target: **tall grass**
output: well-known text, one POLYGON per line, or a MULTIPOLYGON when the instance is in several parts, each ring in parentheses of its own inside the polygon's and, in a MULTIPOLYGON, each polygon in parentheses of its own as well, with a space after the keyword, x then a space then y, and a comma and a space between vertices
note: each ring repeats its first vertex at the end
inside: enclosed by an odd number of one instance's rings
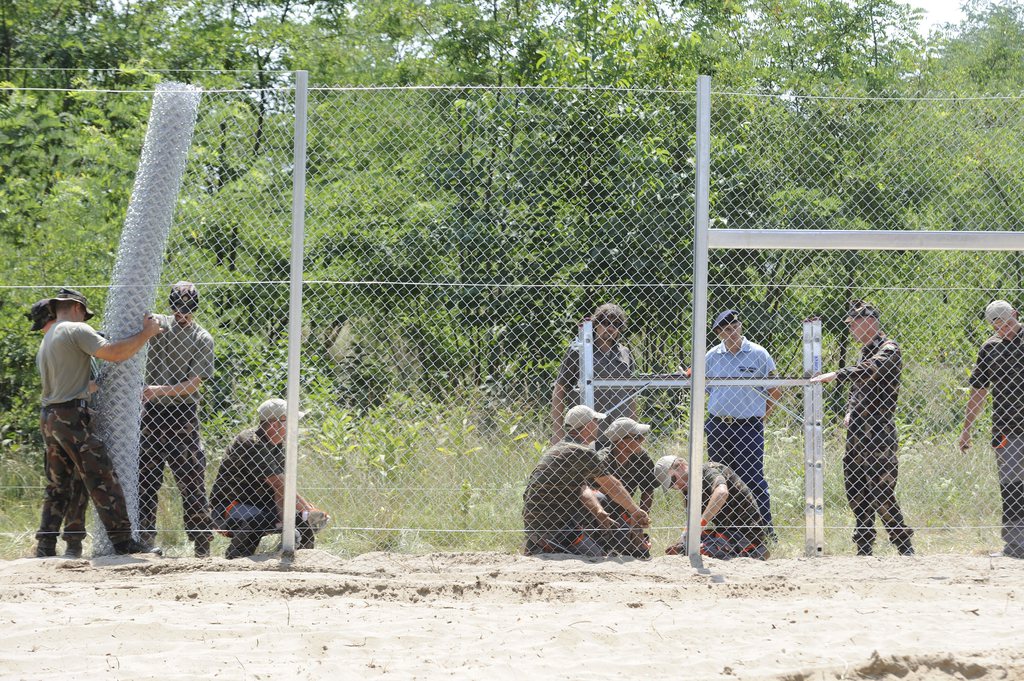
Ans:
MULTIPOLYGON (((545 420, 535 412, 468 400, 442 405, 398 394, 364 415, 333 406, 312 410, 300 430, 299 492, 331 514, 333 523, 318 537, 318 546, 344 556, 375 550, 410 552, 441 551, 517 551, 522 541, 522 496, 527 478, 546 445, 549 433, 545 420)), ((993 455, 979 435, 979 445, 966 456, 956 451, 954 431, 938 437, 918 438, 912 426, 904 426, 898 495, 908 522, 916 531, 919 551, 964 553, 999 548, 999 500, 993 455)), ((802 429, 790 416, 778 412, 766 431, 766 467, 779 542, 773 549, 774 556, 800 556, 804 549, 804 461, 802 429)), ((6 448, 0 475, 1 556, 8 558, 30 554, 44 485, 40 452, 6 448)), ((842 478, 843 432, 830 424, 825 439, 825 495, 826 553, 851 554, 852 515, 847 507, 842 478)), ((658 491, 654 500, 652 536, 657 554, 676 539, 686 516, 682 494, 658 491)), ((162 491, 158 518, 159 540, 172 554, 187 555, 191 548, 184 537, 177 489, 169 475, 162 491)), ((208 458, 208 485, 212 482, 227 443, 245 424, 233 420, 205 423, 204 436, 208 458)), ((664 424, 651 440, 649 454, 655 459, 667 453, 685 456, 688 445, 685 420, 664 424)), ((879 527, 878 553, 887 553, 884 531, 879 527)), ((268 537, 262 547, 269 551, 277 542, 268 537)), ((213 550, 222 551, 225 540, 218 538, 213 550)))

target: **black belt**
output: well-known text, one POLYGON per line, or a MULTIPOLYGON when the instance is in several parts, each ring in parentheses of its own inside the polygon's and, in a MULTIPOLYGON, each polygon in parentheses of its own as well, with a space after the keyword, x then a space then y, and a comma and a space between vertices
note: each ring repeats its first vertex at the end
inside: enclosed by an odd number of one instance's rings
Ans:
POLYGON ((761 421, 763 418, 758 416, 745 418, 740 418, 728 416, 712 416, 710 418, 726 424, 741 424, 761 421))
POLYGON ((63 402, 47 404, 45 408, 74 408, 87 407, 89 402, 85 399, 77 399, 63 402))

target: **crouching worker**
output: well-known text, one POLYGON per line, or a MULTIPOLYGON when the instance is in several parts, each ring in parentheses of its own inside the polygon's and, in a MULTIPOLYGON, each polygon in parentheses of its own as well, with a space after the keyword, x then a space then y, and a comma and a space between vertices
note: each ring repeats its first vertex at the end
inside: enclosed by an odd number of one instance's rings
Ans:
MULTIPOLYGON (((263 536, 282 532, 283 521, 286 420, 287 405, 283 399, 270 399, 258 407, 258 427, 241 432, 229 447, 218 471, 211 495, 214 524, 218 532, 231 538, 225 557, 229 559, 252 556, 257 550, 263 536)), ((329 517, 297 493, 295 506, 297 539, 296 549, 314 548, 315 533, 327 525, 329 517)))
POLYGON ((593 445, 599 430, 599 422, 606 416, 582 404, 567 411, 563 420, 566 435, 563 440, 547 448, 530 476, 524 495, 523 515, 526 538, 525 553, 531 555, 546 553, 560 553, 584 556, 605 556, 607 552, 600 542, 601 533, 613 526, 613 519, 601 506, 591 484, 628 513, 631 525, 641 527, 649 526, 648 514, 637 506, 620 481, 610 474, 605 459, 594 450, 593 445))
MULTIPOLYGON (((732 469, 720 463, 708 462, 702 466, 702 494, 705 504, 701 517, 701 551, 702 555, 724 560, 740 557, 745 557, 765 560, 768 556, 765 540, 766 529, 753 494, 732 469)), ((661 486, 669 490, 678 488, 685 496, 689 483, 689 466, 684 459, 673 456, 664 456, 655 465, 655 474, 661 486)), ((685 530, 677 543, 667 548, 666 553, 670 555, 686 555, 687 536, 685 530)))
MULTIPOLYGON (((627 493, 635 497, 639 493, 639 508, 649 516, 655 490, 658 484, 654 471, 654 462, 644 449, 646 437, 651 429, 650 425, 640 423, 628 417, 622 417, 614 421, 605 432, 605 436, 611 444, 611 452, 608 458, 608 473, 621 482, 627 493)), ((612 527, 604 533, 603 544, 610 554, 650 559, 650 540, 642 528, 630 524, 631 516, 626 510, 603 494, 596 492, 603 507, 611 517, 612 527)))

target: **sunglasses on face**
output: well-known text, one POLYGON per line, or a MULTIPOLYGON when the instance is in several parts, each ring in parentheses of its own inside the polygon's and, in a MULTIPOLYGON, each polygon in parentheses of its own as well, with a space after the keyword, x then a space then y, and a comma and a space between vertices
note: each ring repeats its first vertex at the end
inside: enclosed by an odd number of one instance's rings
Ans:
POLYGON ((625 328, 625 323, 622 319, 603 317, 599 317, 594 320, 596 324, 607 326, 614 328, 621 329, 625 328))

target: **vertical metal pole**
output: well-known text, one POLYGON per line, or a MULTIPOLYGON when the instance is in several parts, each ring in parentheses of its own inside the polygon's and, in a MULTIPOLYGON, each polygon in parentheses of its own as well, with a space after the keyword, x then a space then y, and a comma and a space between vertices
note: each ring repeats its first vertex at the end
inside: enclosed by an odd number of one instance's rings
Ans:
POLYGON ((291 256, 290 275, 287 404, 287 421, 285 479, 283 507, 282 550, 285 558, 294 557, 295 545, 295 514, 297 485, 298 420, 300 393, 300 357, 302 334, 302 284, 304 264, 304 231, 308 90, 308 71, 298 71, 295 75, 295 110, 291 256))
MULTIPOLYGON (((814 439, 813 416, 814 412, 813 397, 814 391, 812 386, 808 385, 803 388, 803 419, 805 475, 805 555, 809 557, 816 555, 815 545, 816 535, 814 453, 814 439)), ((813 346, 813 322, 809 319, 803 322, 803 377, 809 379, 814 375, 813 346)))
MULTIPOLYGON (((822 556, 824 548, 824 521, 823 510, 824 506, 823 453, 823 385, 819 383, 812 386, 813 460, 814 484, 814 555, 822 556)), ((822 371, 822 324, 820 318, 813 318, 812 323, 812 372, 816 374, 822 371)))
POLYGON ((694 268, 693 286, 692 353, 691 358, 692 376, 690 434, 687 534, 688 538, 687 552, 693 565, 702 566, 700 554, 701 526, 700 521, 703 507, 702 490, 702 469, 704 444, 705 372, 709 248, 708 244, 709 210, 711 110, 711 77, 699 76, 697 80, 696 180, 693 248, 694 268))
POLYGON ((581 364, 580 377, 580 392, 581 404, 594 408, 593 363, 593 321, 588 317, 581 324, 581 337, 580 360, 581 364))

